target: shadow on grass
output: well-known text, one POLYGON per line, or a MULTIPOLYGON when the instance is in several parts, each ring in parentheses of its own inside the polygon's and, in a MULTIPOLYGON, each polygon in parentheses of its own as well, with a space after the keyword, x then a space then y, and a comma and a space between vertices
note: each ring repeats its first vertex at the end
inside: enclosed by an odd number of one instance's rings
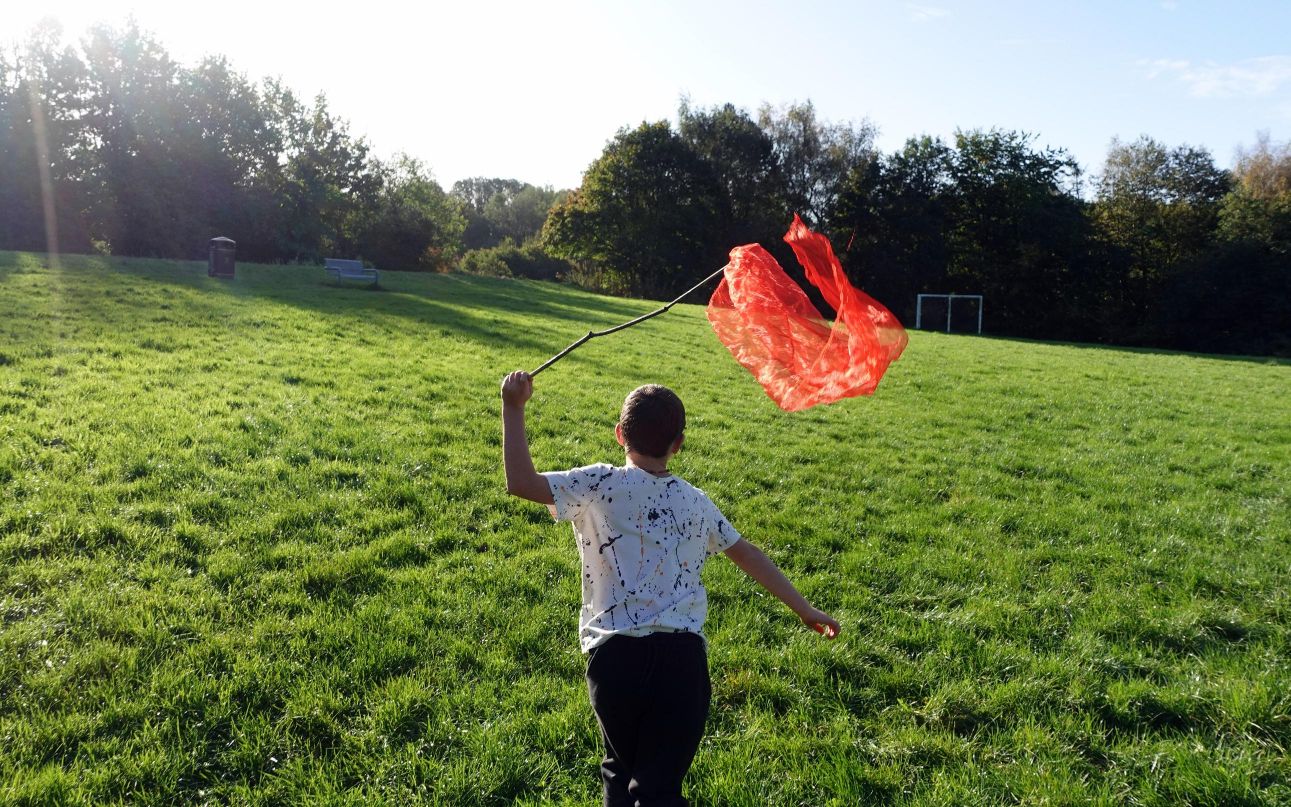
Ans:
MULTIPOLYGON (((378 288, 327 283, 321 267, 243 263, 238 266, 238 275, 233 281, 207 278, 205 262, 121 257, 63 255, 60 262, 64 271, 94 271, 106 274, 128 274, 155 282, 170 283, 205 291, 221 291, 238 297, 257 296, 296 307, 333 314, 390 315, 405 317, 425 325, 434 325, 489 341, 497 340, 525 348, 557 349, 564 346, 524 338, 502 327, 488 327, 487 320, 501 312, 526 317, 539 313, 544 319, 571 323, 569 342, 589 331, 615 325, 657 308, 660 303, 607 298, 552 282, 459 275, 387 271, 387 281, 378 288), (475 312, 472 317, 462 316, 462 310, 475 312)), ((1264 365, 1291 366, 1291 357, 1204 353, 1151 347, 1046 340, 994 335, 955 334, 960 338, 1150 355, 1175 356, 1264 365)), ((47 269, 50 261, 40 253, 0 252, 0 282, 47 269)))
MULTIPOLYGON (((1134 354, 1150 355, 1173 356, 1280 366, 1291 366, 1291 358, 1272 355, 1267 356, 1235 354, 1205 353, 1163 348, 1096 343, 1057 341, 1029 338, 982 334, 958 334, 952 334, 958 338, 973 339, 994 342, 1011 343, 1072 348, 1134 354)), ((942 334, 938 331, 922 330, 921 332, 942 334)))
POLYGON ((634 307, 537 281, 511 281, 455 275, 427 275, 397 278, 377 289, 322 285, 317 291, 308 285, 282 288, 259 288, 252 284, 227 289, 236 296, 252 296, 334 317, 356 317, 360 319, 391 316, 407 319, 433 332, 458 334, 489 345, 506 345, 545 354, 554 353, 589 330, 602 328, 633 318, 648 310, 646 302, 634 307), (540 317, 543 327, 536 329, 529 324, 540 317))
MULTIPOLYGON (((328 283, 321 268, 240 264, 235 279, 208 278, 203 262, 85 256, 63 256, 62 272, 93 274, 103 281, 102 289, 82 288, 68 298, 85 315, 105 322, 116 318, 109 309, 159 307, 157 297, 137 287, 134 295, 128 277, 147 284, 150 289, 180 288, 235 298, 257 298, 336 318, 350 317, 365 321, 383 317, 403 318, 430 331, 457 334, 488 345, 506 345, 549 355, 591 330, 618 324, 653 309, 655 303, 613 300, 548 282, 420 273, 388 273, 379 288, 328 283), (523 323, 537 318, 544 322, 539 334, 523 323)), ((51 270, 43 256, 24 253, 0 253, 0 282, 51 270)), ((194 299, 182 303, 187 315, 227 319, 237 308, 215 303, 197 310, 194 299)))

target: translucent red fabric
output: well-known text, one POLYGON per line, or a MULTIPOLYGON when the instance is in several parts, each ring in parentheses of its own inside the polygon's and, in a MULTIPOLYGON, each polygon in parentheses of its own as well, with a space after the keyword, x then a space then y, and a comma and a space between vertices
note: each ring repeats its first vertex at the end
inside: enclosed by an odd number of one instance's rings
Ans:
POLYGON ((811 282, 838 314, 833 324, 827 321, 767 251, 755 243, 735 248, 707 308, 707 316, 717 336, 741 365, 748 369, 778 406, 789 412, 854 396, 873 393, 889 364, 899 358, 908 341, 899 320, 881 304, 850 284, 826 236, 810 231, 797 215, 784 239, 791 246, 811 282))

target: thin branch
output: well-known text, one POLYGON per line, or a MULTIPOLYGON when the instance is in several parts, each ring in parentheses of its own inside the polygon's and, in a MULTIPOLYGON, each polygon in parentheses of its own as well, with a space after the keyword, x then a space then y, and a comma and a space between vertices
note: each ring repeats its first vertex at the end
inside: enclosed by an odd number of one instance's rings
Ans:
POLYGON ((725 266, 707 277, 669 303, 656 310, 616 326, 600 331, 590 331, 534 370, 530 375, 535 376, 583 344, 593 338, 607 335, 627 328, 666 312, 677 303, 722 273, 725 266))

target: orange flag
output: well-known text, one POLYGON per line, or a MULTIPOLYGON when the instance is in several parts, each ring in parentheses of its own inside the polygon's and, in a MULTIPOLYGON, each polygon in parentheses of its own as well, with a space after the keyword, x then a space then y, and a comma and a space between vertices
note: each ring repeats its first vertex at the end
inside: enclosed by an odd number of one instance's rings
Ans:
POLYGON ((720 283, 707 306, 707 316, 716 334, 740 364, 750 371, 777 405, 788 412, 874 392, 887 367, 900 356, 909 339, 900 323, 883 305, 850 284, 826 236, 810 231, 797 215, 784 238, 806 271, 806 276, 837 314, 833 324, 826 320, 768 252, 757 243, 733 248, 720 283))

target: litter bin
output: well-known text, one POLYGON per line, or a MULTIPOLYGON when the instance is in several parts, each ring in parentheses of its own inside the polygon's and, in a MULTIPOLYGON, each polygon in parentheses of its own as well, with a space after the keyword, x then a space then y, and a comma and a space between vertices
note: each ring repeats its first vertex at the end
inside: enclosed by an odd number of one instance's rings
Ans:
POLYGON ((235 271, 235 262, 236 242, 226 237, 217 237, 210 240, 209 245, 208 276, 234 279, 235 271))

